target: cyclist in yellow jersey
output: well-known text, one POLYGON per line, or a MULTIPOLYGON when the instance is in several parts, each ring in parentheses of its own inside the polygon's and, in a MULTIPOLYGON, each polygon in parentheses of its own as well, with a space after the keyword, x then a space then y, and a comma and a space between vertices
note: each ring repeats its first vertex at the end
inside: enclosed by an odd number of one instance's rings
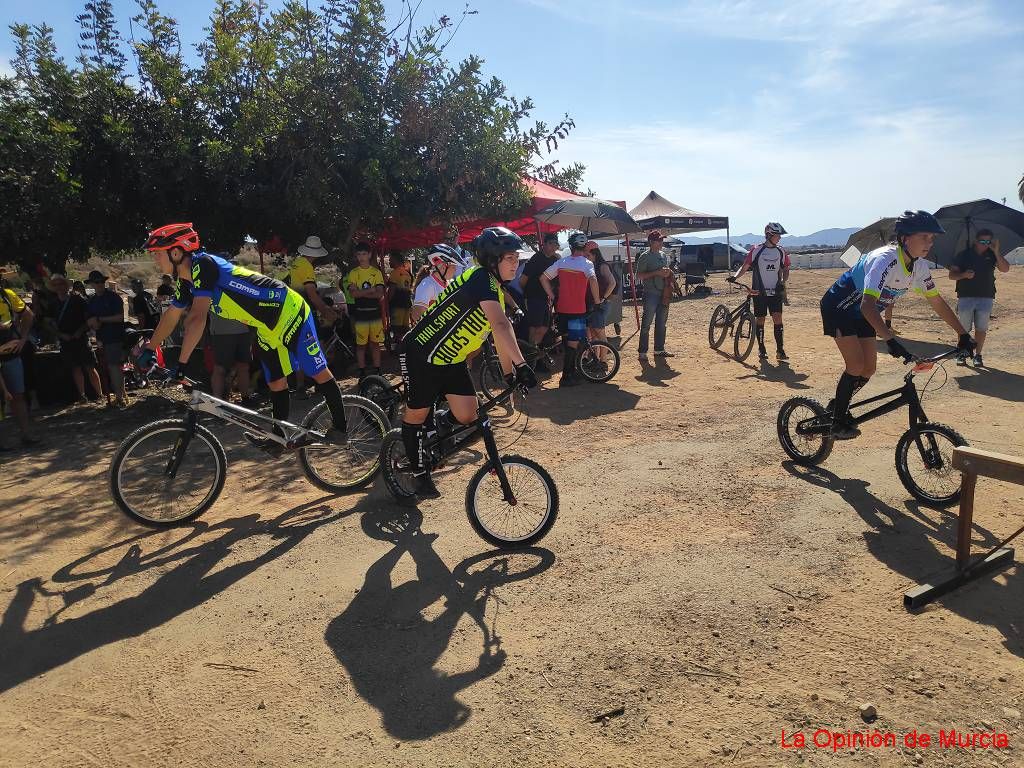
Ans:
MULTIPOLYGON (((322 352, 310 308, 299 294, 280 281, 233 264, 199 250, 199 236, 190 223, 167 225, 151 232, 143 247, 153 253, 155 263, 162 273, 170 274, 174 283, 174 299, 163 315, 138 363, 147 367, 155 361, 155 350, 171 333, 186 310, 185 331, 176 371, 178 377, 183 379, 188 361, 202 337, 209 312, 237 321, 256 329, 259 355, 270 391, 274 420, 287 421, 290 408, 287 377, 297 367, 314 380, 317 392, 325 398, 331 414, 333 427, 325 436, 329 442, 345 443, 347 430, 341 393, 322 352)), ((278 456, 284 448, 279 442, 246 433, 246 437, 268 453, 278 456)))
MULTIPOLYGON (((425 421, 436 399, 445 395, 450 408, 450 416, 463 425, 476 420, 478 402, 466 363, 467 356, 479 348, 492 331, 503 370, 512 382, 531 387, 536 385, 536 376, 524 360, 510 322, 504 312, 504 295, 500 284, 514 278, 518 263, 518 251, 523 245, 519 237, 502 226, 484 230, 474 242, 476 257, 482 266, 470 268, 453 279, 405 337, 400 348, 400 364, 407 383, 407 402, 402 425, 403 442, 414 474, 418 476, 417 495, 422 498, 435 498, 440 495, 430 476, 430 467, 424 456, 425 421)), ((439 244, 432 249, 448 249, 447 245, 439 244)))

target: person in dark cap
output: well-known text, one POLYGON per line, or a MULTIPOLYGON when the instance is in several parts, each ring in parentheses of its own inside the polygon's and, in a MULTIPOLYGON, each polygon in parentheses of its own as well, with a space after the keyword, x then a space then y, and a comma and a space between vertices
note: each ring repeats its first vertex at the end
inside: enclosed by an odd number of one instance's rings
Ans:
POLYGON ((112 393, 115 398, 113 405, 119 408, 126 408, 127 402, 122 366, 125 360, 125 313, 124 302, 118 294, 106 288, 108 277, 97 270, 92 270, 88 276, 86 283, 93 287, 95 293, 88 301, 89 327, 95 331, 97 340, 101 346, 110 381, 110 390, 107 394, 108 406, 111 406, 110 397, 112 393))

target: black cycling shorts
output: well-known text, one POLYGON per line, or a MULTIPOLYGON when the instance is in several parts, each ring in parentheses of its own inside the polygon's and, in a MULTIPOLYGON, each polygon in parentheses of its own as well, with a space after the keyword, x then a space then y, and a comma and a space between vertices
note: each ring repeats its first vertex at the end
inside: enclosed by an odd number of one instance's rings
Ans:
POLYGON ((828 293, 820 305, 824 335, 832 337, 845 337, 872 338, 876 337, 876 331, 861 313, 858 307, 845 310, 838 309, 828 298, 828 293))
POLYGON ((781 296, 770 296, 756 295, 752 297, 753 303, 753 310, 755 317, 765 317, 770 313, 782 313, 783 309, 783 304, 781 296))
POLYGON ((399 355, 400 370, 407 386, 407 407, 414 409, 432 407, 439 397, 450 394, 457 395, 476 396, 476 390, 465 361, 449 365, 434 365, 415 355, 408 355, 403 348, 399 355))

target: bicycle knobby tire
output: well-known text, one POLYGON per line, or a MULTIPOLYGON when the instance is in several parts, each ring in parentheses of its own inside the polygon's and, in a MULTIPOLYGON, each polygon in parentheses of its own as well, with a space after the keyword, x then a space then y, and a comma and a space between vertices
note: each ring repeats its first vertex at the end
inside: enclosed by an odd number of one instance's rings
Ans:
MULTIPOLYGON (((492 471, 491 462, 487 462, 475 472, 467 487, 465 500, 467 514, 471 525, 476 533, 487 542, 501 548, 517 548, 532 545, 544 537, 555 523, 559 507, 559 499, 557 487, 548 472, 535 461, 518 455, 504 455, 500 460, 508 473, 508 468, 518 466, 536 475, 544 489, 546 496, 546 506, 543 516, 538 523, 521 535, 513 536, 502 535, 493 531, 482 518, 476 503, 478 489, 485 480, 489 478, 492 471)), ((516 490, 514 482, 512 490, 516 490)), ((492 482, 497 483, 496 477, 492 482)))
MULTIPOLYGON (((136 508, 125 498, 121 484, 121 469, 126 459, 147 437, 163 432, 180 432, 183 437, 187 428, 181 419, 167 419, 157 421, 141 426, 126 437, 120 444, 111 461, 108 481, 113 500, 120 510, 131 518, 144 525, 158 528, 175 526, 189 521, 199 516, 214 504, 222 491, 226 477, 226 456, 222 445, 207 427, 195 424, 191 442, 205 442, 214 460, 214 481, 210 489, 195 507, 174 518, 157 518, 150 515, 148 507, 136 508)), ((152 466, 153 485, 160 483, 163 467, 152 466)))
POLYGON ((916 500, 929 505, 941 507, 951 506, 959 501, 961 488, 960 481, 961 473, 952 467, 952 448, 968 445, 967 441, 960 433, 948 426, 938 423, 926 422, 912 427, 903 433, 896 446, 895 457, 896 470, 900 481, 916 500), (946 475, 947 481, 943 490, 937 493, 924 488, 915 478, 910 468, 909 456, 912 451, 920 455, 915 437, 921 437, 925 442, 926 450, 934 447, 941 455, 942 441, 949 448, 948 455, 942 456, 944 462, 943 466, 933 468, 946 475))

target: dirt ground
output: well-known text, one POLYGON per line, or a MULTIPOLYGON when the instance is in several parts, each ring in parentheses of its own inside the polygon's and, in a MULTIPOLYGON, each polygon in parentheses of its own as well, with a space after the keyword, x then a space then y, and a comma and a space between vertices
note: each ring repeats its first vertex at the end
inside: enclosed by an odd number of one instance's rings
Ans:
MULTIPOLYGON (((464 487, 480 455, 438 477, 444 497, 411 510, 393 505, 382 486, 346 497, 324 496, 303 479, 294 461, 260 460, 230 427, 218 427, 231 463, 225 494, 193 525, 160 533, 140 528, 115 511, 105 484, 109 458, 120 439, 160 410, 151 398, 124 412, 73 410, 39 419, 45 450, 5 459, 0 472, 0 766, 243 766, 264 765, 525 766, 1024 765, 1020 709, 1024 709, 1024 572, 1018 565, 961 589, 916 615, 902 608, 905 589, 951 570, 956 516, 912 502, 896 476, 892 452, 906 424, 905 411, 873 421, 858 440, 839 444, 820 469, 801 468, 785 461, 774 432, 778 406, 794 394, 828 400, 841 366, 831 341, 821 335, 816 302, 836 272, 799 272, 785 316, 790 367, 744 365, 707 347, 706 324, 717 301, 737 302, 718 276, 715 297, 677 301, 671 308, 668 361, 640 366, 630 340, 619 375, 608 385, 536 392, 528 399, 529 427, 513 450, 544 463, 561 489, 561 517, 539 547, 513 555, 495 552, 474 535, 463 510, 464 487), (1008 734, 1004 748, 904 747, 904 734, 958 731, 1008 734), (816 747, 816 730, 893 733, 900 746, 816 747), (877 706, 878 721, 866 726, 857 708, 867 701, 877 706)), ((983 372, 949 363, 946 385, 923 400, 930 418, 953 426, 979 447, 1024 454, 1024 268, 998 280, 999 298, 983 372)), ((993 544, 1023 523, 1024 488, 982 479, 978 484, 975 549, 993 544)), ((897 308, 897 327, 914 350, 931 351, 955 338, 920 300, 908 299, 897 308)), ((883 355, 867 393, 898 385, 902 367, 883 355)), ((941 272, 937 282, 949 298, 952 285, 941 272)))

